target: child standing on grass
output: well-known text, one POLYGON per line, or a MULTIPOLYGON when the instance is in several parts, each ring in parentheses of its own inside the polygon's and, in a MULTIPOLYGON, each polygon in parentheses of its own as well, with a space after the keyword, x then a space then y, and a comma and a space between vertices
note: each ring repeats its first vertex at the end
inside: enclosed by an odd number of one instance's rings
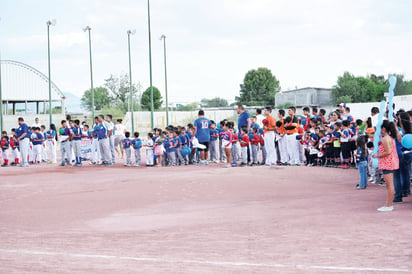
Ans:
POLYGON ((223 128, 225 131, 224 135, 223 133, 222 146, 226 155, 226 165, 223 166, 226 168, 227 168, 231 167, 232 155, 232 142, 233 136, 231 132, 232 129, 233 131, 234 123, 232 122, 226 121, 223 127, 223 128))
POLYGON ((126 132, 125 134, 125 138, 122 140, 123 148, 126 154, 126 164, 125 162, 124 166, 131 166, 131 150, 132 140, 130 138, 130 132, 126 132))
POLYGON ((368 162, 368 152, 366 146, 366 136, 361 136, 356 140, 357 148, 355 154, 354 154, 357 160, 357 164, 360 178, 360 183, 355 187, 358 189, 365 189, 367 186, 368 176, 367 178, 368 162))

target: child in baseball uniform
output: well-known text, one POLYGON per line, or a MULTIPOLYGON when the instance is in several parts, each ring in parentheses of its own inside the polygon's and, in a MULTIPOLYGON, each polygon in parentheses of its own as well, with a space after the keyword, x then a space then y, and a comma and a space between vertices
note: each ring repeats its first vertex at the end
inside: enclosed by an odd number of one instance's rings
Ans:
POLYGON ((154 164, 153 149, 154 151, 153 133, 148 133, 147 139, 145 143, 146 151, 146 166, 152 167, 154 164))
POLYGON ((6 135, 7 136, 2 136, 1 141, 1 145, 0 143, 2 153, 3 163, 1 166, 4 167, 8 166, 8 162, 9 162, 8 158, 9 140, 8 136, 6 135))
POLYGON ((81 149, 82 130, 81 130, 80 126, 80 122, 79 120, 75 120, 72 128, 71 129, 73 135, 72 138, 72 145, 75 157, 75 165, 73 166, 82 166, 81 149))
POLYGON ((125 138, 122 141, 123 148, 125 152, 126 156, 126 161, 124 165, 125 166, 131 166, 131 151, 132 141, 130 138, 130 132, 126 132, 125 134, 125 138))
POLYGON ((65 159, 67 159, 67 165, 71 167, 71 149, 70 142, 71 132, 69 128, 68 129, 67 124, 65 120, 62 120, 61 125, 62 126, 59 131, 59 137, 61 141, 61 148, 60 146, 61 154, 61 158, 62 164, 61 162, 60 166, 65 166, 65 159))
POLYGON ((136 167, 140 166, 141 160, 141 156, 140 151, 142 147, 142 142, 140 138, 139 137, 139 132, 135 132, 134 134, 134 138, 132 141, 132 145, 134 149, 135 161, 135 162, 134 166, 136 167))
POLYGON ((33 127, 34 132, 31 139, 33 146, 33 153, 34 161, 33 159, 34 164, 38 164, 41 163, 42 159, 42 155, 43 137, 44 137, 42 133, 41 134, 40 129, 39 127, 35 127, 34 129, 33 127))
POLYGON ((12 150, 12 160, 11 165, 17 165, 19 164, 20 152, 19 143, 18 138, 17 138, 15 129, 14 128, 10 131, 12 131, 12 135, 10 138, 10 146, 12 150))
POLYGON ((41 154, 42 162, 47 162, 48 160, 47 151, 46 146, 48 142, 47 143, 47 138, 46 129, 45 125, 41 125, 40 130, 43 135, 43 141, 41 150, 41 154))
POLYGON ((57 163, 56 154, 56 149, 57 135, 56 128, 54 124, 50 124, 50 127, 48 131, 46 131, 47 148, 48 146, 50 153, 50 162, 48 163, 52 164, 57 163))

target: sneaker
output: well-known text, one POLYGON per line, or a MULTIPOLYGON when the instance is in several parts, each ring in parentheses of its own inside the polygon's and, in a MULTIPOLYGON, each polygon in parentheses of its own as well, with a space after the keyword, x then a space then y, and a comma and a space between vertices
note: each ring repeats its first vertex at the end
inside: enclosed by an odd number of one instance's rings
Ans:
POLYGON ((386 183, 385 182, 384 182, 377 183, 381 186, 386 186, 386 183))
POLYGON ((374 180, 373 176, 372 178, 371 176, 368 181, 371 182, 375 181, 374 180))
POLYGON ((225 168, 230 168, 232 166, 230 164, 226 164, 222 167, 225 168))
POLYGON ((388 206, 384 206, 377 209, 377 210, 381 212, 386 212, 393 211, 394 207, 393 209, 393 206, 387 207, 388 206))
POLYGON ((134 164, 135 167, 139 167, 140 165, 136 163, 137 164, 134 164))
POLYGON ((244 163, 242 163, 241 162, 240 167, 246 167, 248 165, 244 163))
POLYGON ((403 200, 401 199, 395 199, 394 198, 393 203, 403 203, 403 200))
POLYGON ((124 166, 129 167, 130 167, 130 164, 126 164, 128 163, 124 164, 124 166))
POLYGON ((374 180, 371 181, 372 184, 376 184, 377 182, 374 180))
POLYGON ((65 163, 60 163, 62 164, 58 165, 64 167, 65 165, 65 163))

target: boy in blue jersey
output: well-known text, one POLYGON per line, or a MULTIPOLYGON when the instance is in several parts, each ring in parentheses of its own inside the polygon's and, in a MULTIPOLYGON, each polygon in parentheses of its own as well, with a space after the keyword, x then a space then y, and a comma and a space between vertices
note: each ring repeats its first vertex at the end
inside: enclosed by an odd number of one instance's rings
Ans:
POLYGON ((71 132, 69 128, 68 129, 67 124, 65 120, 61 120, 61 129, 59 130, 59 134, 61 142, 61 149, 60 147, 61 153, 61 160, 62 162, 60 166, 65 166, 65 159, 68 159, 68 165, 71 166, 71 151, 70 142, 69 140, 71 136, 71 132))
POLYGON ((42 158, 41 153, 42 155, 42 151, 43 141, 44 135, 40 132, 40 128, 36 127, 33 128, 34 133, 32 135, 33 153, 33 162, 38 164, 41 162, 42 158))
POLYGON ((249 135, 249 139, 251 143, 252 151, 252 166, 256 166, 258 165, 259 151, 260 140, 261 138, 259 133, 259 129, 255 127, 252 127, 251 130, 251 134, 249 135))
POLYGON ((96 128, 98 125, 99 124, 98 117, 94 117, 94 124, 92 128, 91 134, 93 139, 92 140, 91 149, 92 155, 92 159, 90 165, 93 165, 98 164, 101 158, 100 155, 99 143, 98 141, 96 128))
MULTIPOLYGON (((180 131, 179 139, 180 143, 180 155, 182 155, 182 150, 188 148, 189 146, 189 138, 187 134, 186 135, 186 130, 183 126, 180 131)), ((187 165, 189 164, 189 155, 184 155, 186 156, 182 156, 184 164, 187 165)))
POLYGON ((176 149, 177 143, 175 139, 174 138, 174 131, 169 131, 168 136, 168 137, 165 142, 165 146, 167 155, 168 165, 171 166, 175 166, 176 164, 176 149))
POLYGON ((211 119, 210 134, 210 141, 209 145, 210 149, 210 162, 218 163, 219 161, 219 157, 218 153, 219 149, 219 139, 218 141, 219 135, 218 131, 216 128, 216 123, 212 120, 211 119))
POLYGON ((72 145, 76 161, 74 166, 82 166, 81 149, 81 145, 82 131, 80 127, 80 122, 79 120, 75 120, 72 128, 71 129, 73 134, 72 139, 72 145))
POLYGON ((130 132, 126 132, 125 134, 125 138, 122 140, 123 148, 126 154, 126 163, 123 165, 130 167, 131 165, 131 147, 133 143, 133 142, 130 138, 130 132))
POLYGON ((195 136, 198 140, 201 145, 205 146, 205 148, 203 149, 197 148, 200 152, 200 157, 201 159, 199 163, 203 165, 207 163, 209 147, 210 137, 210 128, 211 124, 210 120, 205 117, 205 114, 203 110, 199 110, 198 115, 198 119, 195 120, 193 125, 194 129, 194 134, 195 136))
POLYGON ((142 146, 142 142, 140 138, 139 137, 139 132, 134 132, 134 138, 132 141, 133 149, 134 147, 135 162, 134 166, 136 167, 140 166, 141 158, 140 149, 141 151, 142 146))
POLYGON ((350 128, 349 130, 350 123, 347 119, 342 122, 342 130, 340 138, 341 147, 343 163, 340 167, 345 169, 350 167, 351 150, 350 137, 350 128))
POLYGON ((46 148, 47 140, 46 129, 45 125, 41 125, 40 130, 43 135, 43 142, 41 150, 41 154, 42 162, 47 162, 48 160, 47 152, 46 148))

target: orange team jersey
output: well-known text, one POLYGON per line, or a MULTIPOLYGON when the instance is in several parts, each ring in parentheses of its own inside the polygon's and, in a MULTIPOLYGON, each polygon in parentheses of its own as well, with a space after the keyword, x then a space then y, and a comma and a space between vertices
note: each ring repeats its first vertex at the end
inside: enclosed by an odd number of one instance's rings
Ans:
POLYGON ((287 127, 293 126, 294 128, 292 129, 288 129, 284 131, 288 134, 293 134, 298 133, 299 123, 299 119, 297 117, 293 116, 291 122, 286 124, 286 128, 287 127))
MULTIPOLYGON (((272 115, 268 115, 266 119, 267 121, 267 125, 265 125, 269 128, 275 128, 276 126, 276 120, 272 115)), ((275 129, 271 130, 264 129, 265 134, 266 132, 275 131, 273 130, 275 129)))
POLYGON ((279 127, 277 129, 278 134, 284 134, 285 132, 284 123, 284 119, 280 119, 279 121, 283 124, 279 127))

